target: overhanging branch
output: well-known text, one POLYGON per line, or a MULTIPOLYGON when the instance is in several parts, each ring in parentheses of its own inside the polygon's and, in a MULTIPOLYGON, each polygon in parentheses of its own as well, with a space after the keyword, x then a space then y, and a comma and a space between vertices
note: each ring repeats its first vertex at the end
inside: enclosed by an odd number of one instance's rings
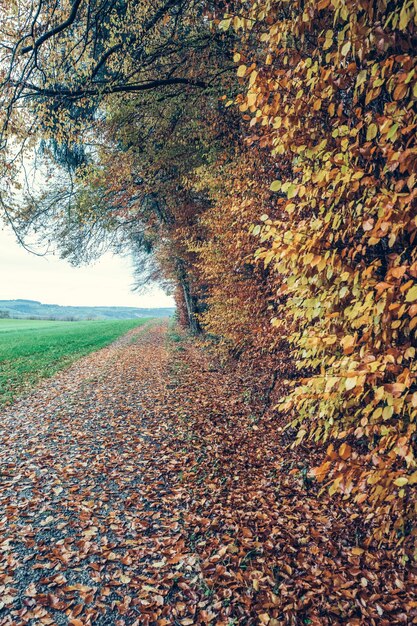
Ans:
POLYGON ((73 23, 77 15, 78 9, 81 4, 82 0, 75 0, 73 5, 69 17, 65 21, 58 25, 54 28, 48 31, 38 38, 32 45, 26 46, 21 50, 21 54, 26 54, 31 51, 36 50, 47 40, 63 31, 73 23))
MULTIPOLYGON (((207 82, 178 77, 179 78, 158 79, 136 84, 127 84, 111 85, 101 88, 92 88, 72 90, 66 89, 54 89, 37 87, 35 84, 23 83, 22 87, 31 90, 39 96, 50 97, 59 97, 71 99, 77 99, 94 96, 105 95, 116 93, 132 93, 160 88, 180 84, 203 89, 207 87, 207 82)), ((30 97, 34 95, 33 93, 26 93, 23 97, 30 97)))

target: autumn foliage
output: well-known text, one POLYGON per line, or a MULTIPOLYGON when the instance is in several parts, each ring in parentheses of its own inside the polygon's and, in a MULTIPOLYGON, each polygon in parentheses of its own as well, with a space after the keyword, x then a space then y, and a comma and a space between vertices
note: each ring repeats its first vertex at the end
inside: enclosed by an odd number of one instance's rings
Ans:
MULTIPOLYGON (((180 321, 197 333, 204 330, 206 340, 221 356, 247 363, 254 385, 263 382, 265 411, 277 394, 273 410, 286 420, 286 433, 293 445, 312 446, 316 463, 308 476, 337 497, 352 501, 372 527, 375 540, 397 545, 405 560, 415 558, 417 463, 417 372, 416 359, 417 308, 416 195, 417 8, 414 0, 278 0, 257 2, 197 3, 186 9, 178 2, 159 3, 153 20, 151 3, 133 7, 130 19, 118 16, 111 39, 99 31, 100 46, 85 49, 90 55, 83 65, 71 48, 65 59, 62 84, 56 85, 46 71, 35 89, 25 78, 5 81, 4 91, 12 109, 21 96, 33 103, 31 114, 38 122, 36 137, 48 142, 59 126, 58 140, 74 149, 81 135, 85 141, 100 138, 71 178, 72 212, 53 211, 55 233, 70 258, 94 231, 99 240, 117 232, 119 248, 134 244, 158 260, 150 275, 158 275, 175 290, 180 321), (54 128, 46 125, 52 102, 54 106, 54 128), (145 27, 142 34, 128 34, 138 22, 145 27), (120 50, 126 50, 125 62, 119 66, 120 50), (177 22, 185 26, 177 31, 169 31, 177 22), (76 118, 76 132, 67 130, 76 118), (102 55, 97 68, 96 49, 102 55)), ((8 218, 22 224, 45 222, 54 205, 49 191, 42 197, 42 212, 29 202, 24 211, 8 208, 8 218)), ((58 155, 49 142, 45 155, 51 160, 58 155)))
POLYGON ((381 524, 376 536, 404 542, 415 514, 417 396, 415 355, 417 312, 416 199, 416 147, 415 6, 411 3, 356 3, 323 1, 303 3, 278 2, 255 4, 244 17, 233 13, 220 22, 220 27, 243 31, 243 44, 234 56, 244 89, 237 100, 251 130, 248 138, 271 152, 275 159, 269 187, 273 194, 269 207, 250 229, 260 239, 256 257, 275 277, 277 311, 271 321, 275 333, 288 339, 297 368, 307 373, 295 382, 279 409, 288 411, 289 425, 298 428, 295 444, 308 437, 328 445, 326 459, 313 472, 318 481, 328 483, 330 493, 340 492, 359 504, 365 502, 387 521, 381 524))

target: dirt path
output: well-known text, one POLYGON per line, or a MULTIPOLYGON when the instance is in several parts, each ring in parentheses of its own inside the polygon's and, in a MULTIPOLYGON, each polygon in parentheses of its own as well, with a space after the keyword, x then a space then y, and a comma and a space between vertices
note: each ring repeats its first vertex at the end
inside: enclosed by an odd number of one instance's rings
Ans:
MULTIPOLYGON (((155 562, 158 558, 157 539, 159 523, 151 522, 157 499, 164 495, 163 485, 157 493, 150 489, 152 476, 148 474, 147 462, 142 453, 142 446, 153 447, 152 435, 147 432, 142 408, 143 396, 150 390, 158 394, 165 386, 162 374, 166 360, 162 327, 153 327, 149 332, 133 331, 110 347, 81 360, 68 370, 45 382, 41 387, 2 416, 0 434, 2 474, 1 478, 0 553, 0 624, 132 624, 134 619, 123 620, 123 614, 129 612, 128 587, 134 596, 143 584, 134 577, 141 572, 140 561, 155 550, 155 562), (155 536, 148 537, 147 527, 154 526, 155 536)), ((138 612, 134 607, 129 613, 138 617, 138 612)))
POLYGON ((179 342, 167 350, 166 327, 156 324, 145 331, 137 329, 109 347, 82 360, 44 384, 2 415, 0 435, 1 486, 0 507, 0 625, 145 626, 209 624, 222 626, 245 625, 416 624, 417 613, 412 590, 415 581, 386 550, 367 547, 357 549, 365 540, 353 531, 348 519, 353 513, 307 491, 301 473, 283 458, 276 427, 266 418, 257 422, 245 397, 244 381, 213 368, 196 349, 179 342))

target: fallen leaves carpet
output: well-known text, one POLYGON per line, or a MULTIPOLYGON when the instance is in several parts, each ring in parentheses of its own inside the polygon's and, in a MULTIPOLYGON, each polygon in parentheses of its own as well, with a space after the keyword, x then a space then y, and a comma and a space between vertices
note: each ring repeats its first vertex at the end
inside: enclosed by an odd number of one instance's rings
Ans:
POLYGON ((115 626, 212 624, 221 626, 246 625, 380 625, 417 623, 416 576, 411 569, 406 570, 392 551, 368 542, 361 525, 355 523, 355 511, 317 494, 283 446, 283 438, 273 416, 255 416, 247 400, 248 394, 245 378, 213 366, 199 348, 189 342, 168 342, 166 325, 159 324, 135 330, 111 346, 81 360, 2 413, 0 428, 1 493, 0 505, 0 625, 115 626))

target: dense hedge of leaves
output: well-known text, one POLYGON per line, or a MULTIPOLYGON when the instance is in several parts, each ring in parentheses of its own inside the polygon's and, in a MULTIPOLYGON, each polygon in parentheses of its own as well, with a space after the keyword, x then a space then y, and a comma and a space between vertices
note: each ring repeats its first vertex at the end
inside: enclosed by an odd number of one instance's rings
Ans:
POLYGON ((416 512, 417 393, 415 352, 417 325, 416 179, 417 157, 416 128, 417 72, 415 2, 316 0, 302 2, 279 1, 254 3, 245 11, 240 4, 220 21, 220 28, 236 30, 242 42, 234 57, 243 92, 236 100, 251 129, 250 140, 271 152, 275 165, 269 180, 272 197, 269 209, 250 228, 259 241, 256 257, 275 277, 277 311, 271 321, 276 335, 288 337, 297 368, 309 374, 296 382, 281 407, 289 412, 290 425, 298 429, 296 443, 308 437, 328 444, 326 460, 314 472, 317 479, 330 485, 330 493, 340 492, 360 504, 367 500, 380 515, 396 523, 381 522, 379 536, 404 541, 416 512))
POLYGON ((254 260, 256 244, 249 231, 248 225, 262 206, 266 206, 270 195, 267 186, 264 190, 256 181, 269 170, 261 166, 259 151, 246 152, 239 149, 231 160, 223 163, 218 162, 214 172, 211 166, 198 170, 192 183, 195 188, 210 189, 212 204, 200 219, 204 230, 204 239, 190 243, 190 249, 198 255, 201 279, 207 291, 205 312, 200 317, 206 331, 220 340, 218 346, 223 352, 237 354, 261 351, 270 327, 272 287, 265 271, 254 260), (233 179, 233 189, 226 183, 233 179))

